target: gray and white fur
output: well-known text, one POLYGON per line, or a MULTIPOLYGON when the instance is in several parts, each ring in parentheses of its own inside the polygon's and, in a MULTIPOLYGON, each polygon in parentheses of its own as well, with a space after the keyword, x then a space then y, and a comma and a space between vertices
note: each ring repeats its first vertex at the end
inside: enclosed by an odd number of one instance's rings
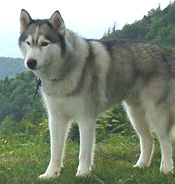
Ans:
POLYGON ((63 159, 66 139, 71 120, 76 120, 79 126, 80 134, 80 143, 79 164, 76 176, 83 176, 90 173, 93 163, 93 157, 95 141, 95 124, 97 115, 101 112, 119 103, 123 103, 130 120, 140 139, 140 146, 141 152, 138 160, 134 167, 149 167, 153 153, 153 140, 152 131, 154 131, 159 139, 161 150, 161 160, 160 171, 164 173, 168 173, 173 171, 172 149, 172 132, 175 125, 175 59, 170 55, 159 47, 143 43, 128 41, 110 41, 90 40, 82 38, 66 28, 60 13, 57 11, 53 13, 50 19, 33 20, 26 10, 22 10, 20 17, 20 30, 19 45, 24 58, 25 66, 35 74, 41 81, 41 92, 48 111, 50 133, 51 145, 51 156, 47 171, 39 177, 47 179, 59 176, 63 163, 63 159))

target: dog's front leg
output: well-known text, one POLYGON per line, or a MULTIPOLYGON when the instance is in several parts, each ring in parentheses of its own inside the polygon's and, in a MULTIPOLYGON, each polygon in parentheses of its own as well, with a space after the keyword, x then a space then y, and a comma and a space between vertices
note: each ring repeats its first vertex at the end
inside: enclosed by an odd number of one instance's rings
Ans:
POLYGON ((92 165, 93 165, 93 155, 95 144, 95 120, 86 121, 88 120, 80 122, 79 121, 80 139, 80 147, 79 160, 79 164, 76 176, 84 176, 90 174, 92 165))
POLYGON ((45 179, 49 179, 54 178, 59 176, 61 169, 62 166, 63 168, 63 160, 65 143, 68 127, 68 121, 62 115, 57 112, 53 113, 49 113, 49 127, 50 131, 51 149, 51 155, 50 162, 47 169, 45 173, 39 176, 41 177, 38 178, 45 179))

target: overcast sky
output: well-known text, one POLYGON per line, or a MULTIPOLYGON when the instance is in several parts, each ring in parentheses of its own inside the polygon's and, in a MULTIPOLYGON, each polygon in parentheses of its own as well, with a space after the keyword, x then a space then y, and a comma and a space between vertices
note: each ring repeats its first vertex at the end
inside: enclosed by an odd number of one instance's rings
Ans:
POLYGON ((0 11, 0 56, 21 57, 21 55, 18 48, 17 41, 19 34, 19 15, 22 8, 27 10, 30 14, 32 18, 50 18, 51 14, 56 10, 60 11, 67 27, 82 36, 88 38, 101 38, 108 28, 113 26, 114 22, 116 22, 117 28, 120 29, 127 23, 129 24, 134 22, 135 20, 139 20, 145 15, 147 15, 148 11, 159 6, 160 5, 163 10, 170 2, 170 0, 85 0, 22 0, 6 0, 1 2, 0 11))

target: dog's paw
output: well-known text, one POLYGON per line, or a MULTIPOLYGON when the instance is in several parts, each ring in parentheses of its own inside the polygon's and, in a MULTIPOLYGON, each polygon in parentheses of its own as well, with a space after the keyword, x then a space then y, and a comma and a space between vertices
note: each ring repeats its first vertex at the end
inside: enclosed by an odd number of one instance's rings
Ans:
POLYGON ((173 173, 174 171, 174 165, 173 161, 169 160, 164 161, 164 159, 161 163, 160 168, 160 172, 166 174, 173 173))
POLYGON ((59 177, 60 173, 61 172, 53 172, 51 173, 47 172, 39 176, 39 179, 47 180, 54 179, 58 177, 59 177))
POLYGON ((137 168, 146 168, 150 166, 150 163, 146 163, 141 161, 139 161, 132 167, 137 168))
POLYGON ((90 176, 91 172, 91 169, 78 169, 77 174, 76 172, 76 177, 85 177, 90 176))
POLYGON ((141 164, 137 164, 133 165, 133 168, 141 168, 139 169, 144 168, 148 168, 150 166, 148 164, 140 163, 141 164))
POLYGON ((162 167, 160 168, 160 172, 164 174, 173 174, 174 173, 174 169, 173 166, 169 166, 171 167, 162 167))

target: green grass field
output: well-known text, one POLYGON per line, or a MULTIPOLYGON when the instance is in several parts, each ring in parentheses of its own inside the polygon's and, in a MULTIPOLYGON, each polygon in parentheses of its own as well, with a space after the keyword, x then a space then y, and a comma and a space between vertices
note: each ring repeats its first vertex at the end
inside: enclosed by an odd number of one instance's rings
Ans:
POLYGON ((146 169, 136 169, 132 167, 139 154, 139 147, 138 140, 134 135, 132 138, 124 136, 111 134, 109 138, 97 143, 96 147, 94 163, 95 163, 95 167, 93 168, 92 175, 86 178, 76 178, 75 175, 78 162, 78 151, 79 147, 77 142, 67 142, 64 167, 59 178, 49 181, 43 181, 38 179, 38 176, 45 171, 49 160, 50 151, 49 150, 49 141, 44 140, 38 136, 27 137, 23 135, 15 135, 8 137, 0 137, 0 184, 70 184, 138 184, 175 184, 175 179, 173 175, 164 175, 159 173, 160 154, 157 142, 153 161, 151 167, 146 169))

